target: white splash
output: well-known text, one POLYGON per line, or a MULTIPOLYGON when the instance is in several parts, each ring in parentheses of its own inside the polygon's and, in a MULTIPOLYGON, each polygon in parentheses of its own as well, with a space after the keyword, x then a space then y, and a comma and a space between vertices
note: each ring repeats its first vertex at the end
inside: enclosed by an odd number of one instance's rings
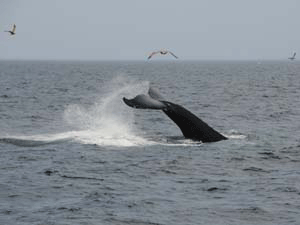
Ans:
POLYGON ((107 145, 114 146, 128 146, 145 145, 150 142, 138 135, 134 126, 134 111, 123 103, 122 99, 124 96, 129 97, 133 97, 138 94, 142 93, 146 93, 149 87, 149 82, 129 83, 125 85, 126 81, 124 78, 118 77, 109 84, 106 84, 105 89, 110 89, 99 98, 92 106, 86 107, 77 104, 68 106, 65 111, 64 116, 67 123, 73 127, 76 131, 73 131, 73 139, 81 142, 87 144, 107 145))
POLYGON ((247 136, 238 132, 239 131, 233 130, 231 130, 227 133, 229 134, 222 134, 229 139, 245 139, 247 136))

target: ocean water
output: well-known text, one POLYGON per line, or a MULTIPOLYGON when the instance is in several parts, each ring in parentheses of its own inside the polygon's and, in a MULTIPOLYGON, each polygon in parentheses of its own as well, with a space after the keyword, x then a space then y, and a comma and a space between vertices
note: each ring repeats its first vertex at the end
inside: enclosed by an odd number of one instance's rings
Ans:
POLYGON ((300 63, 279 61, 245 62, 226 61, 218 62, 201 61, 97 62, 13 61, 0 61, 0 224, 12 225, 25 224, 31 225, 118 224, 150 225, 205 224, 225 225, 282 224, 300 224, 300 63), (146 93, 150 85, 158 88, 165 99, 183 106, 230 139, 214 143, 203 143, 184 139, 178 127, 161 111, 130 108, 123 103, 122 97, 132 98, 138 94, 146 93))

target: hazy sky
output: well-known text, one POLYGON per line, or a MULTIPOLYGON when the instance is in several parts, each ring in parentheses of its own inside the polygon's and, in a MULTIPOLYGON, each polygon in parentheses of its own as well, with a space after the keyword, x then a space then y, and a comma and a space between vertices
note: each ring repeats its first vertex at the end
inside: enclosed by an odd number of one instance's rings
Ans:
MULTIPOLYGON (((285 59, 295 51, 300 53, 300 0, 0 0, 0 59, 36 59, 121 60, 145 60, 150 51, 162 48, 171 50, 183 60, 234 60, 238 59, 243 60, 285 59), (13 38, 3 31, 9 29, 14 22, 17 26, 16 34, 13 38)), ((164 58, 172 59, 171 55, 164 58)))

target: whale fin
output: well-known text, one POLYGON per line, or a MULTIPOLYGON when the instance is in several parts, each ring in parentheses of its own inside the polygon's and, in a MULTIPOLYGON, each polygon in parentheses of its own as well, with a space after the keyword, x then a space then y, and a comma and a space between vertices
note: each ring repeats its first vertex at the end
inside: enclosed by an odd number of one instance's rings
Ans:
POLYGON ((135 98, 131 99, 126 99, 124 96, 123 100, 127 105, 134 108, 147 109, 157 109, 162 110, 166 108, 166 105, 163 103, 159 101, 154 99, 149 96, 142 94, 141 95, 137 95, 135 98))

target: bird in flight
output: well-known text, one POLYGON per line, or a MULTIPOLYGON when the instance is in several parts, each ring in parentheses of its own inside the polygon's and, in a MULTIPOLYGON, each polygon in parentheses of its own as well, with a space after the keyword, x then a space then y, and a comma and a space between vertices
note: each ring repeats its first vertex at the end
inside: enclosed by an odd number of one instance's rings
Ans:
POLYGON ((153 56, 157 54, 165 55, 169 53, 170 54, 177 59, 179 58, 175 55, 175 54, 170 51, 166 50, 158 50, 160 51, 155 51, 151 53, 148 57, 148 61, 153 56))
POLYGON ((16 26, 14 23, 12 30, 8 31, 3 31, 5 32, 9 32, 11 36, 12 35, 15 35, 16 34, 15 29, 16 31, 16 26))
POLYGON ((296 53, 295 51, 293 55, 293 56, 288 58, 288 59, 293 60, 295 59, 296 53))

